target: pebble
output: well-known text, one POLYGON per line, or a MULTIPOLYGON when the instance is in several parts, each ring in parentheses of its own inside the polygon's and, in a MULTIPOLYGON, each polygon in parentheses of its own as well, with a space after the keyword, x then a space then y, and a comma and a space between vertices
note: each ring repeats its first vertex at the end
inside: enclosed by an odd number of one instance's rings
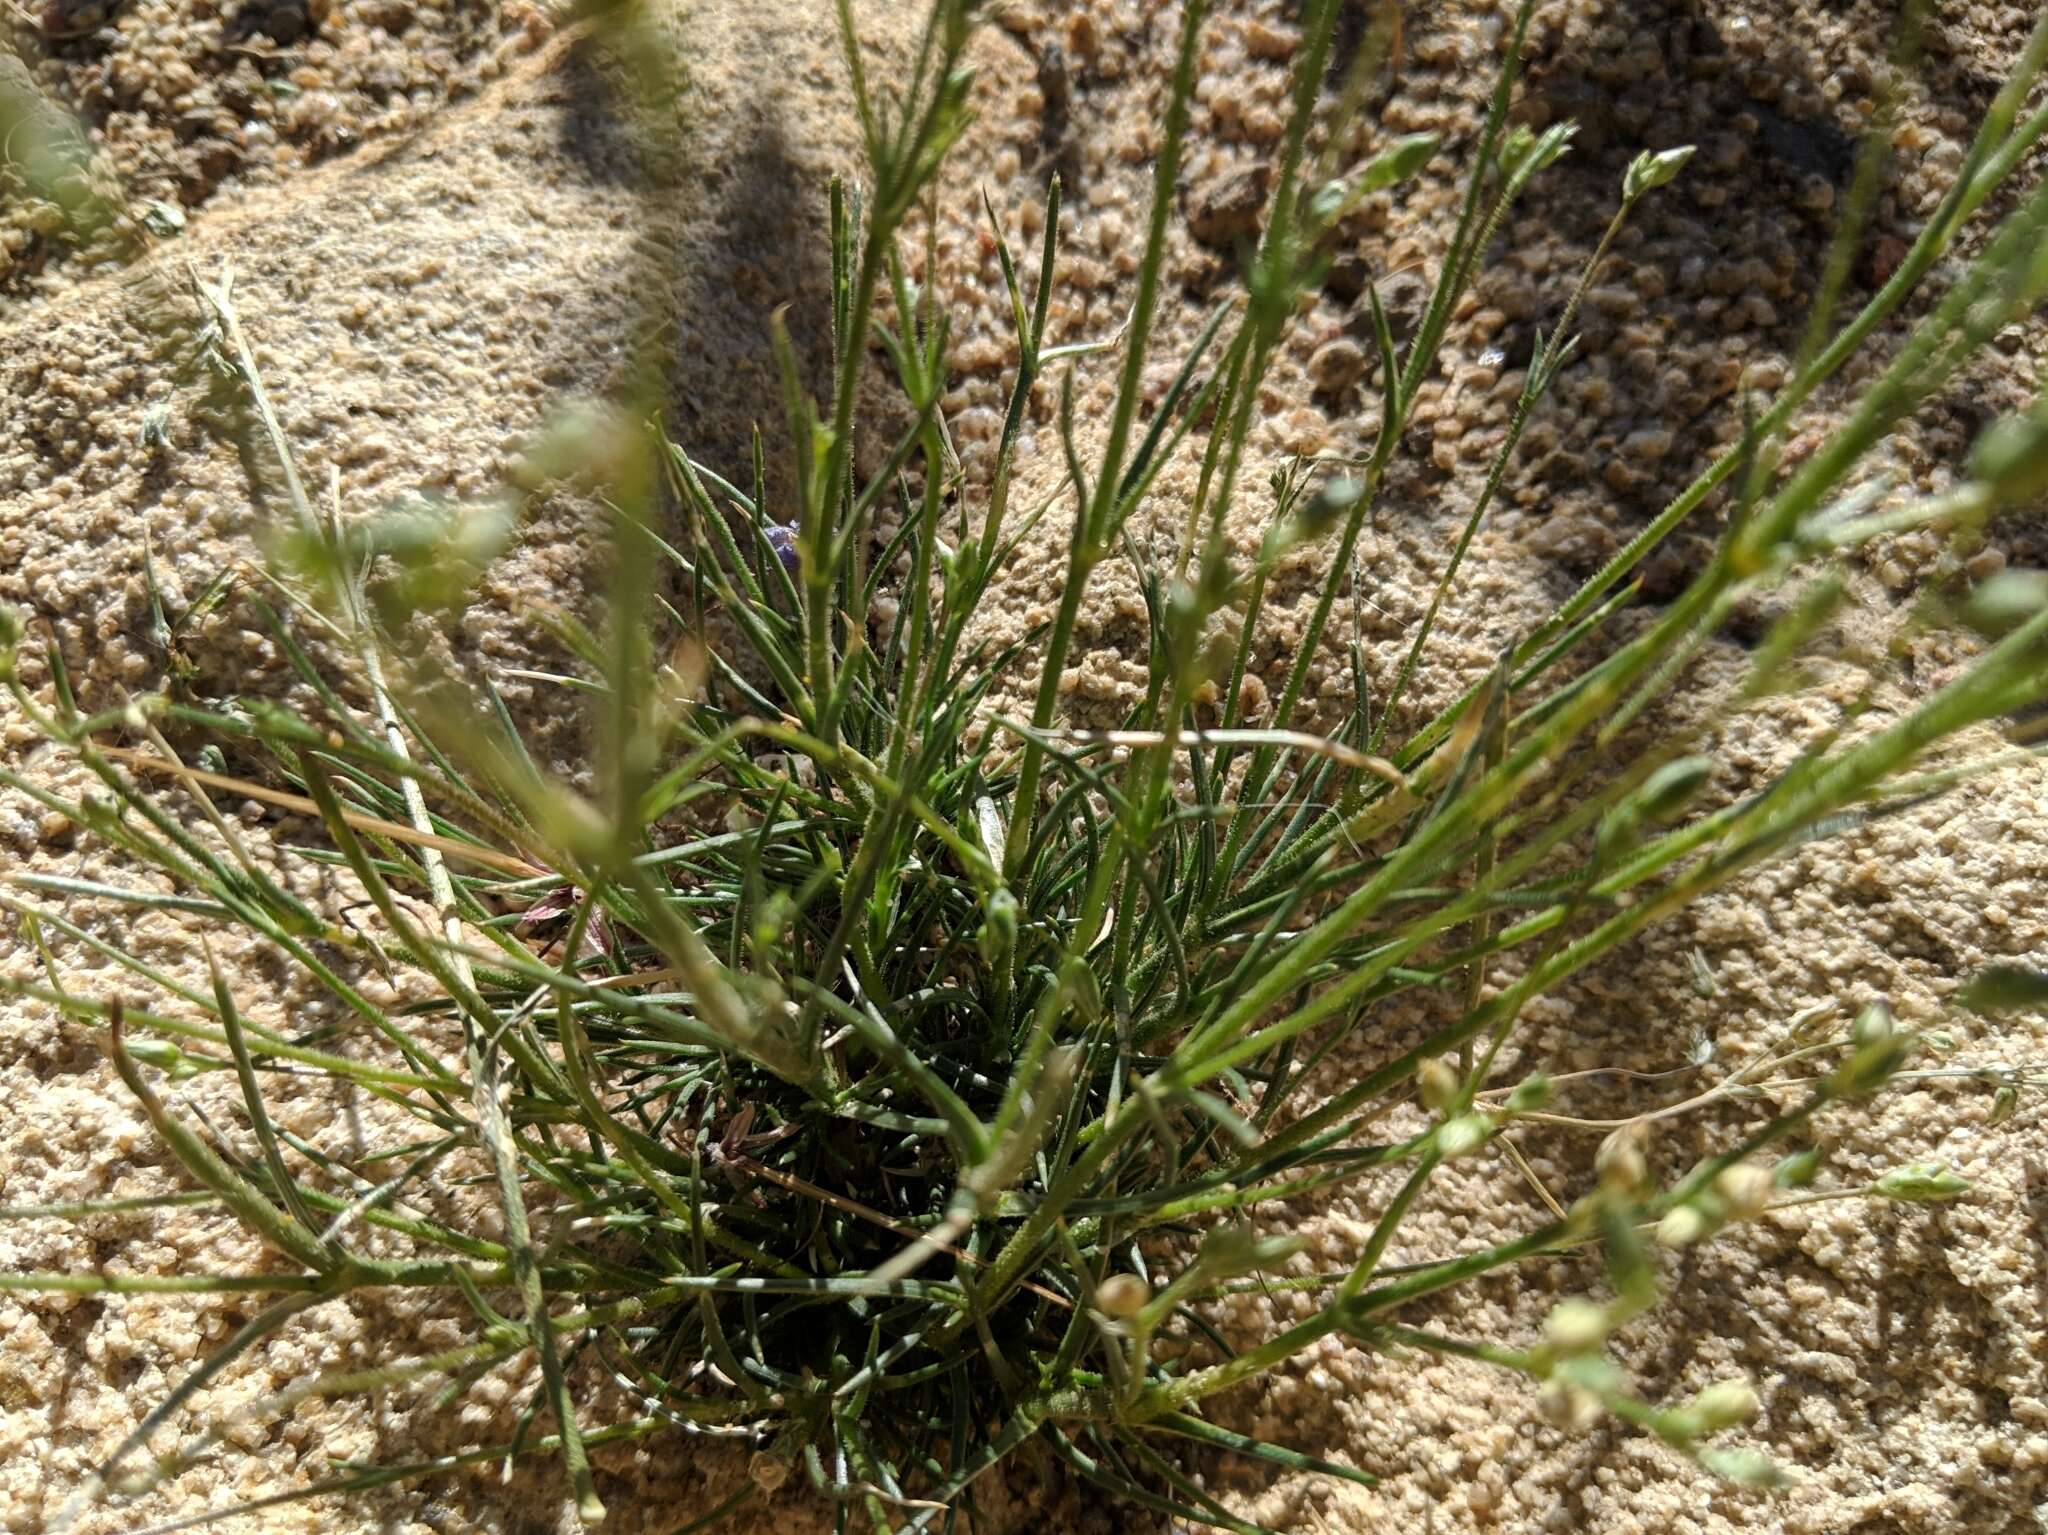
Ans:
POLYGON ((1369 365, 1368 355, 1362 346, 1347 338, 1340 337, 1321 346, 1310 356, 1307 367, 1310 377, 1318 392, 1331 395, 1340 394, 1365 375, 1369 365))
POLYGON ((1335 255, 1325 273, 1323 287, 1343 301, 1357 300, 1361 295, 1371 276, 1371 265, 1362 252, 1355 248, 1346 248, 1335 255))
POLYGON ((2004 550, 1996 547, 1987 547, 1972 555, 1965 563, 1965 570, 1972 582, 1982 582, 2000 573, 2007 567, 2008 558, 2004 550))
POLYGON ((1255 19, 1246 24, 1244 36, 1246 50, 1253 58, 1272 61, 1284 61, 1291 58, 1300 41, 1300 35, 1296 29, 1269 24, 1255 19))
POLYGON ((1228 251, 1240 239, 1256 234, 1266 195, 1268 174, 1265 166, 1253 163, 1222 172, 1196 186, 1187 200, 1186 213, 1190 232, 1204 245, 1228 251))
POLYGON ((1669 455, 1675 440, 1675 434, 1670 428, 1661 426, 1636 430, 1626 436, 1621 445, 1623 452, 1642 462, 1657 463, 1669 455))
POLYGON ((1419 329, 1430 299, 1430 284, 1416 271, 1396 271, 1376 284, 1381 307, 1385 314, 1394 341, 1400 345, 1411 339, 1419 329))
POLYGON ((244 38, 263 36, 282 46, 290 46, 299 42, 315 26, 307 0, 252 0, 241 8, 231 25, 231 34, 244 38))

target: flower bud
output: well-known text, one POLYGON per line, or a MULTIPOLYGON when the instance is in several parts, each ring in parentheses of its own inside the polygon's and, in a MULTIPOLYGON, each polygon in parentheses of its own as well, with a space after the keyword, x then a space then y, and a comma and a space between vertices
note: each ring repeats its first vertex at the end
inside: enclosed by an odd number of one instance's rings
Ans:
POLYGON ((1312 539, 1320 536, 1334 526, 1356 505, 1363 493, 1361 483, 1347 477, 1338 476, 1324 482, 1300 509, 1297 515, 1304 538, 1312 539))
POLYGON ((1694 755, 1677 759, 1659 768, 1646 779, 1633 797, 1643 818, 1662 823, 1675 819, 1713 776, 1717 765, 1715 758, 1694 755))
POLYGON ((1595 832, 1595 853, 1599 864, 1604 867, 1620 860, 1635 840, 1640 827, 1640 806, 1634 798, 1629 798, 1616 805, 1601 817, 1595 832))
POLYGON ((1568 120, 1551 126, 1540 137, 1524 125, 1517 125, 1504 136, 1497 157, 1501 175, 1506 180, 1526 179, 1549 167, 1566 152, 1577 127, 1575 122, 1568 120))
POLYGON ((979 950, 985 963, 994 966, 1015 947, 1018 928, 1019 904, 1015 895, 1006 888, 999 888, 989 893, 985 903, 985 921, 977 936, 979 950))
POLYGON ((1712 1447, 1700 1450, 1696 1457, 1699 1464, 1712 1473, 1736 1485, 1753 1490, 1776 1490, 1790 1485, 1791 1479, 1788 1473, 1767 1457, 1749 1449, 1712 1447))
POLYGON ((1225 1279, 1277 1269, 1304 1248, 1305 1240, 1295 1232, 1261 1237, 1247 1223, 1233 1222, 1211 1228, 1202 1241, 1196 1257, 1196 1266, 1211 1279, 1225 1279))
POLYGON ((1921 1162, 1901 1166, 1877 1179, 1870 1187, 1872 1193, 1889 1200, 1913 1203, 1942 1202, 1956 1198, 1970 1190, 1971 1184, 1939 1162, 1921 1162))
POLYGON ((1649 191, 1667 184, 1674 179, 1695 151, 1695 146, 1686 145, 1660 152, 1642 152, 1631 163, 1624 177, 1624 201, 1632 203, 1649 191))
POLYGON ((748 1470, 749 1478, 762 1493, 771 1495, 780 1489, 788 1479, 790 1474, 789 1464, 766 1449, 755 1452, 749 1461, 748 1470))
POLYGON ((1978 972, 1956 994, 1955 1000, 1960 1006, 1980 1014, 1998 1014, 2014 1011, 2048 1010, 2048 970, 2008 965, 1992 965, 1978 972))
POLYGON ((1808 1147, 1781 1158, 1773 1171, 1773 1180, 1777 1187, 1789 1189, 1804 1187, 1812 1183, 1824 1155, 1819 1147, 1808 1147))
POLYGON ((1761 1404, 1754 1389, 1747 1380, 1737 1378, 1714 1383, 1695 1395, 1688 1409, 1704 1435, 1747 1422, 1758 1413, 1761 1404))
POLYGON ((1504 178, 1511 178, 1526 160, 1533 149, 1536 141, 1534 131, 1524 124, 1516 124, 1503 135, 1497 153, 1498 166, 1504 178))
POLYGON ((1324 226, 1349 214, 1365 196, 1409 179, 1425 165, 1441 143, 1437 133, 1418 133, 1397 138, 1372 158, 1353 181, 1333 180, 1324 184, 1309 201, 1310 219, 1324 226))
POLYGON ((1376 191, 1409 179, 1419 171, 1435 153, 1442 137, 1432 131, 1398 137, 1368 163, 1361 177, 1361 189, 1366 192, 1376 191))
POLYGON ((130 1039, 125 1042, 125 1048, 132 1057, 167 1073, 173 1082, 183 1082, 199 1074, 200 1067, 178 1047, 168 1041, 149 1039, 130 1039))

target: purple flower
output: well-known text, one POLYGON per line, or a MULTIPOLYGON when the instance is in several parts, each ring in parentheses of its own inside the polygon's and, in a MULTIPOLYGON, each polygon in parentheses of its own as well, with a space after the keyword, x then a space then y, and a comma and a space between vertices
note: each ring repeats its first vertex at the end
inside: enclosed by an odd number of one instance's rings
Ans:
POLYGON ((793 525, 781 524, 768 524, 765 530, 766 540, 786 570, 794 574, 800 567, 800 554, 797 541, 798 531, 793 525))

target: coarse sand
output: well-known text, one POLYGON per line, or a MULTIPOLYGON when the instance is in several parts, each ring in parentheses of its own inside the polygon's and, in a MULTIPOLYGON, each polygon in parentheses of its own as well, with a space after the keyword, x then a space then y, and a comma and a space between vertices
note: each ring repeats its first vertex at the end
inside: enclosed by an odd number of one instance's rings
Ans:
MULTIPOLYGON (((308 478, 354 514, 412 492, 484 493, 563 399, 618 392, 650 354, 668 370, 673 435, 728 470, 778 415, 766 317, 779 304, 814 362, 825 313, 824 179, 858 160, 830 7, 811 0, 706 0, 656 7, 687 68, 655 125, 621 120, 615 60, 537 6, 402 0, 54 0, 13 9, 23 77, 90 125, 94 184, 125 189, 124 213, 82 247, 21 199, 0 215, 0 598, 29 614, 95 703, 158 685, 172 658, 149 634, 144 548, 174 610, 256 548, 244 470, 188 360, 196 317, 186 278, 232 265, 248 331, 308 478)), ((1776 1497, 1729 1489, 1638 1432, 1549 1428, 1524 1384, 1471 1365, 1324 1348, 1227 1402, 1228 1422, 1375 1473, 1377 1489, 1204 1462, 1203 1475, 1255 1520, 1300 1531, 1782 1532, 1887 1535, 2037 1530, 2048 1500, 2048 1131, 2036 1098, 1996 1127, 1983 1083, 1922 1079, 1820 1127, 1833 1183, 1939 1157, 1975 1184, 1950 1206, 1820 1203, 1743 1227, 1672 1266, 1673 1300, 1619 1337, 1614 1355, 1642 1393, 1671 1400, 1738 1370, 1763 1397, 1753 1442, 1800 1474, 1776 1497)), ((1331 632, 1360 640, 1370 677, 1392 674, 1474 494, 1537 328, 1554 317, 1637 149, 1697 142, 1696 162, 1630 226, 1588 299, 1584 339, 1442 618, 1413 708, 1443 703, 1618 546, 1741 425, 1741 395, 1784 380, 1895 28, 1874 0, 1548 0, 1534 28, 1521 120, 1578 119, 1578 142, 1509 223, 1453 332, 1331 632)), ((1905 1023, 1950 1035, 1949 1067, 2043 1061, 2043 1018, 1972 1019, 1947 1000, 1977 966, 2048 955, 2048 776, 2029 764, 1786 857, 1697 906, 1537 1006, 1505 1069, 1691 1071, 1667 1083, 1597 1082, 1573 1102, 1619 1114, 1695 1090, 1813 1004, 1888 997, 1905 1023)), ((1177 9, 1129 0, 1007 4, 976 44, 978 113, 939 200, 931 281, 956 318, 950 428, 969 475, 986 462, 1011 361, 981 188, 1019 246, 1033 242, 1047 174, 1061 173, 1067 205, 1053 341, 1109 336, 1128 308, 1177 9)), ((1446 151, 1418 181, 1361 209, 1318 302, 1299 316, 1263 401, 1254 489, 1286 454, 1354 451, 1376 409, 1359 297, 1369 275, 1405 325, 1451 229, 1460 172, 1512 8, 1492 0, 1407 0, 1400 82, 1370 102, 1372 132, 1443 131, 1446 151)), ((332 1458, 415 1461, 504 1437, 527 1388, 517 1371, 487 1376, 453 1413, 424 1411, 431 1388, 235 1420, 232 1410, 312 1373, 451 1346, 472 1334, 464 1309, 395 1296, 324 1305, 262 1343, 159 1435, 160 1448, 228 1414, 220 1451, 132 1505, 88 1513, 79 1535, 107 1535, 320 1479, 332 1458)), ((0 1295, 0 1532, 41 1532, 88 1469, 255 1307, 243 1297, 0 1295)), ((139 1196, 184 1186, 90 1032, 40 1003, 0 1000, 0 1205, 139 1196)), ((1209 25, 1152 398, 1234 273, 1282 125, 1293 6, 1232 0, 1209 25)), ((2028 5, 1952 0, 1933 12, 1852 300, 1894 267, 2034 18, 2028 5)), ((568 498, 542 506, 443 641, 461 663, 494 674, 549 664, 544 610, 586 611, 602 556, 592 508, 568 498)), ((552 1466, 452 1471, 366 1496, 276 1507, 226 1528, 451 1535, 569 1528, 552 1466)), ((243 1270, 265 1259, 224 1215, 174 1210, 0 1225, 0 1269, 243 1270)), ((1980 424, 2030 398, 2048 343, 2038 323, 2001 336, 1988 361, 1887 449, 1902 485, 1945 484, 1980 424)), ((739 1452, 665 1437, 598 1455, 613 1531, 673 1531, 739 1484, 739 1452)), ((1143 681, 1144 606, 1127 572, 1103 566, 1061 685, 1077 720, 1110 719, 1143 681)), ((1489 1158, 1440 1179, 1390 1261, 1436 1256, 1519 1232, 1539 1207, 1513 1168, 1489 1158)), ((179 636, 176 659, 200 693, 290 687, 246 594, 179 636)), ((1745 717, 1720 740, 1719 793, 1760 783, 1839 713, 1827 678, 1745 717)), ((1558 1264, 1489 1279, 1428 1313, 1444 1331, 1523 1340, 1589 1272, 1558 1264)), ((120 859, 13 790, 0 790, 0 859, 11 870, 133 882, 120 859)), ((989 1494, 991 1528, 1069 1531, 1154 1527, 1020 1466, 989 1494)), ((193 986, 206 974, 192 920, 66 901, 67 916, 193 986)), ((1941 556, 1911 534, 1872 551, 1847 643, 1875 643, 1941 556)), ((1065 539, 1055 513, 992 594, 983 631, 1005 640, 1041 618, 1065 539)), ((1320 574, 1309 556, 1276 584, 1246 701, 1254 718, 1291 659, 1320 574)), ((305 1028, 322 1006, 276 954, 238 934, 214 942, 239 991, 305 1028)), ((1383 1192, 1369 1185, 1286 1211, 1322 1265, 1354 1253, 1383 1192)), ((286 1126, 344 1152, 376 1110, 324 1087, 282 1100, 286 1126)), ((309 901, 346 901, 328 873, 277 854, 306 827, 251 805, 241 835, 309 901)), ((509 677, 503 688, 551 762, 574 772, 582 738, 545 687, 509 677)), ((82 780, 0 704, 0 763, 69 794, 82 780)), ((1521 1146, 1537 1178, 1568 1198, 1590 1177, 1588 1138, 1529 1134, 1521 1146)), ((907 67, 919 6, 860 6, 877 78, 907 67)), ((1917 639, 1876 704, 1892 711, 1952 673, 1963 651, 1917 639)), ((1323 1068, 1331 1087, 1419 1037, 1422 1014, 1398 1011, 1323 1068)), ((1965 575, 2048 561, 2037 514, 1996 529, 1965 575)), ((1644 601, 1671 596, 1712 537, 1712 506, 1649 565, 1644 601)), ((1051 490, 1061 470, 1050 384, 1033 403, 1024 487, 1051 490)), ((794 1487, 735 1522, 743 1530, 826 1529, 828 1512, 794 1487)), ((110 995, 118 977, 88 945, 47 933, 70 989, 110 995)), ((1680 1121, 1652 1147, 1660 1169, 1682 1169, 1734 1120, 1680 1121)), ((1709 693, 1768 615, 1744 614, 1687 683, 1709 693)), ((41 960, 15 923, 0 929, 0 974, 28 979, 41 960)), ((1148 536, 1169 541, 1192 477, 1169 471, 1148 536)), ((1284 1295, 1218 1318, 1245 1335, 1292 1316, 1284 1295)), ((1325 713, 1346 702, 1349 670, 1335 650, 1314 680, 1325 713)), ((1099 418, 1112 369, 1078 371, 1078 419, 1099 418)), ((230 1085, 203 1077, 180 1090, 231 1123, 230 1085)), ((1870 372, 1858 362, 1820 403, 1816 424, 1870 372)), ((1266 508, 1248 493, 1234 534, 1250 546, 1266 508)))

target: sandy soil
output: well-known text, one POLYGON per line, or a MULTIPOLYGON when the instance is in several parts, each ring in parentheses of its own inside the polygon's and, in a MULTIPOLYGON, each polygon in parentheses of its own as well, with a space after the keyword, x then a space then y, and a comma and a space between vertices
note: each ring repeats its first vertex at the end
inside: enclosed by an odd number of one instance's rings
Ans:
MULTIPOLYGON (((21 242, 0 281, 0 597, 36 615, 96 696, 152 686, 169 659, 150 638, 142 575, 145 534, 174 605, 253 548, 242 470, 174 356, 192 315, 183 272, 234 262, 250 328, 310 477, 359 510, 412 490, 482 491, 562 396, 616 390, 651 335, 664 350, 680 438, 736 464, 751 420, 776 418, 765 315, 787 301, 800 343, 821 327, 823 176, 855 160, 827 7, 702 0, 675 13, 689 61, 680 165, 614 117, 603 58, 524 10, 355 4, 303 8, 304 27, 192 0, 80 9, 52 1, 87 33, 25 39, 35 75, 96 125, 97 173, 132 190, 121 254, 21 242), (136 210, 175 197, 187 223, 166 235, 136 210), (168 407, 167 443, 140 441, 152 408, 168 407)), ((1528 1392, 1480 1369, 1328 1350, 1233 1403, 1239 1422, 1380 1474, 1377 1491, 1213 1470, 1253 1517, 1300 1530, 1987 1532, 2033 1528, 2048 1491, 2048 1135, 2035 1102, 1996 1128, 1980 1085, 1928 1081, 1822 1128, 1838 1181, 1937 1155, 1978 1182, 1970 1199, 1939 1209, 1823 1204, 1743 1230, 1679 1266, 1680 1299, 1624 1335, 1618 1355, 1645 1392, 1676 1396, 1735 1369, 1752 1375, 1766 1403, 1754 1440, 1804 1474, 1775 1500, 1718 1488, 1640 1435, 1544 1427, 1528 1392)), ((1735 391, 1783 377, 1890 27, 1877 4, 1553 1, 1538 22, 1522 114, 1581 119, 1579 147, 1512 223, 1432 382, 1419 443, 1359 561, 1356 622, 1373 674, 1393 669, 1505 416, 1504 381, 1567 289, 1637 148, 1700 142, 1694 172, 1631 227, 1587 309, 1586 341, 1446 616, 1417 707, 1447 698, 1605 555, 1738 424, 1735 391)), ((1888 995, 1907 1022, 1950 1032, 1958 1065, 2041 1059, 2042 1020, 1979 1025, 1946 1007, 1956 982, 1986 960, 2048 953, 2048 782, 2028 769, 1792 857, 1705 904, 1539 1009, 1513 1069, 1684 1066, 1703 1039, 1729 1062, 1811 1003, 1888 995)), ((960 316, 952 432, 971 471, 992 430, 1007 358, 975 189, 985 185, 1021 243, 1054 167, 1070 206, 1055 337, 1106 335, 1125 308, 1172 18, 1104 1, 1010 8, 979 44, 981 114, 941 200, 937 277, 960 316)), ((0 1531, 41 1531, 72 1483, 249 1310, 234 1300, 0 1298, 0 1531)), ((136 1195, 178 1184, 89 1034, 40 1005, 0 1000, 0 1204, 136 1195)), ((1506 6, 1410 4, 1402 82, 1374 108, 1388 131, 1444 130, 1451 151, 1437 172, 1358 218, 1353 254, 1381 273, 1435 260, 1506 6)), ((330 1455, 409 1459, 477 1440, 518 1396, 505 1379, 448 1423, 392 1401, 311 1408, 237 1434, 232 1453, 86 1530, 114 1531, 317 1478, 330 1455)), ((1875 235, 1857 263, 1867 289, 1925 210, 2030 19, 2021 5, 1942 5, 1875 235)), ((1209 239, 1226 243, 1242 185, 1272 152, 1291 41, 1284 6, 1234 3, 1212 24, 1185 204, 1209 239)), ((1342 266, 1294 334, 1266 402, 1263 453, 1346 451, 1372 423, 1352 269, 1342 266)), ((496 670, 545 658, 535 607, 586 603, 598 552, 587 506, 544 506, 447 641, 467 663, 496 670)), ((356 1503, 296 1505, 238 1528, 552 1531, 563 1517, 549 1476, 448 1475, 356 1503)), ((175 1213, 0 1226, 6 1268, 245 1266, 259 1259, 223 1221, 175 1213)), ((315 1370, 462 1337, 451 1311, 332 1305, 255 1352, 214 1397, 239 1402, 315 1370)), ((2001 338, 2001 353, 1892 449, 1902 477, 1939 484, 1979 423, 2021 399, 2048 352, 2039 326, 2001 338)), ((733 1483, 735 1461, 662 1443, 607 1459, 605 1492, 619 1530, 670 1531, 733 1483)), ((1106 566, 1067 680, 1077 716, 1112 710, 1141 678, 1137 590, 1106 566)), ((1485 1164, 1444 1182, 1397 1258, 1425 1257, 1520 1229, 1534 1198, 1509 1168, 1485 1164)), ((12 791, 0 790, 0 834, 16 867, 114 880, 120 864, 12 791)), ((234 604, 185 642, 201 688, 281 687, 282 658, 234 604)), ((1444 1329, 1525 1336, 1583 1274, 1543 1269, 1445 1304, 1444 1329)), ((1824 692, 1752 719, 1724 745, 1726 791, 1764 776, 1831 715, 1824 692)), ((1228 251, 1183 235, 1174 254, 1165 357, 1234 279, 1228 251)), ((93 934, 123 934, 188 983, 204 973, 192 931, 167 916, 138 925, 81 901, 66 909, 93 934)), ((1125 1516, 1019 1476, 997 1521, 1021 1528, 1125 1529, 1125 1516)), ((1049 524, 989 608, 991 636, 1033 623, 1064 531, 1049 524)), ((1325 1262, 1354 1249, 1377 1193, 1370 1189, 1292 1214, 1325 1262)), ((1900 538, 1871 557, 1872 624, 1934 567, 1934 549, 1900 538)), ((221 957, 281 1012, 309 1006, 274 956, 246 944, 221 957)), ((1262 687, 1285 668, 1317 574, 1305 567, 1276 604, 1262 687)), ((76 786, 17 718, 0 712, 0 759, 37 781, 76 786)), ((1569 1196, 1587 1175, 1586 1144, 1530 1138, 1523 1148, 1549 1187, 1569 1196)), ((577 739, 551 698, 507 685, 553 757, 572 766, 577 739)), ((2015 519, 1971 568, 2044 561, 2040 520, 2015 519)), ((1959 658, 1928 642, 1911 655, 1887 707, 1937 683, 1959 658)), ((901 62, 915 8, 872 6, 878 70, 901 62)), ((291 1110, 307 1133, 347 1134, 360 1106, 309 1096, 291 1110)), ((1400 1016, 1332 1069, 1332 1081, 1401 1046, 1421 1020, 1400 1016)), ((113 979, 90 950, 60 942, 68 985, 94 996, 113 979)), ((1710 527, 1653 566, 1651 599, 1675 589, 1710 527)), ((1028 458, 1037 483, 1059 472, 1046 397, 1028 458)), ((820 1511, 790 1494, 759 1522, 811 1528, 820 1511)), ((19 934, 0 942, 0 970, 26 978, 38 962, 19 934)), ((264 854, 299 829, 256 816, 246 833, 264 854)), ((1741 633, 1702 663, 1701 688, 1738 660, 1741 633)), ((1705 1128, 1667 1136, 1658 1155, 1683 1166, 1705 1128)), ((1102 368, 1080 376, 1084 420, 1108 383, 1102 368)), ((1324 703, 1349 684, 1333 656, 1324 703)))

